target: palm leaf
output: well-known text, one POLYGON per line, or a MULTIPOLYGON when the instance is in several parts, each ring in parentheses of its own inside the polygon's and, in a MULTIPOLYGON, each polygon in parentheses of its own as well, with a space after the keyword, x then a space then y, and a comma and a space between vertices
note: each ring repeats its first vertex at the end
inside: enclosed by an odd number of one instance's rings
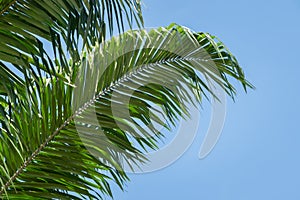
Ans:
POLYGON ((0 99, 1 125, 0 139, 1 143, 0 152, 1 163, 0 170, 2 188, 0 192, 3 198, 18 199, 47 198, 77 199, 82 198, 101 198, 105 195, 112 196, 110 185, 111 181, 116 182, 122 189, 124 182, 128 179, 124 171, 123 165, 125 161, 129 166, 138 165, 146 161, 142 153, 149 148, 156 149, 157 140, 164 135, 151 124, 156 123, 170 130, 175 125, 179 116, 189 117, 189 110, 186 103, 191 102, 196 105, 201 102, 203 95, 212 92, 208 86, 205 77, 209 77, 208 81, 215 81, 233 98, 235 94, 235 90, 228 80, 229 76, 236 79, 245 87, 251 86, 245 79, 244 74, 234 57, 219 40, 205 33, 195 33, 186 28, 173 24, 166 28, 160 28, 147 31, 129 31, 100 45, 96 43, 92 52, 83 53, 80 62, 72 63, 67 70, 55 70, 59 78, 53 76, 35 77, 30 67, 23 67, 22 78, 11 72, 8 68, 2 67, 0 73, 7 83, 0 90, 3 94, 0 99), (155 109, 154 105, 160 106, 159 110, 155 109), (13 89, 14 83, 18 86, 13 89), (192 96, 196 97, 194 101, 192 96))
POLYGON ((80 58, 81 46, 88 49, 96 43, 104 41, 107 33, 113 34, 113 27, 118 28, 120 32, 124 30, 124 24, 126 20, 131 28, 136 22, 139 27, 144 23, 141 14, 141 9, 139 1, 133 0, 126 0, 122 1, 114 0, 93 1, 75 0, 6 0, 1 2, 0 7, 0 64, 6 68, 10 68, 16 74, 23 74, 23 67, 32 69, 28 71, 32 76, 49 75, 58 76, 56 66, 68 73, 71 73, 69 68, 68 57, 71 56, 73 62, 78 62, 80 58), (50 53, 45 51, 45 46, 52 46, 53 51, 50 53))

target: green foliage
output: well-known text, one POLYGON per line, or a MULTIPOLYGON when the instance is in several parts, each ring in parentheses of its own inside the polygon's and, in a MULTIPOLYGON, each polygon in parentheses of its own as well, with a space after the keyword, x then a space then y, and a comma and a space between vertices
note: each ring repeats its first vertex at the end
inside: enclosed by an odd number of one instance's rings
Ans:
POLYGON ((0 13, 3 14, 1 13, 5 12, 5 10, 9 8, 9 6, 15 1, 13 0, 1 0, 0 3, 0 13))
POLYGON ((227 78, 231 77, 239 81, 245 88, 252 87, 245 79, 244 74, 236 59, 220 41, 206 33, 195 33, 186 28, 173 24, 166 28, 153 29, 148 32, 143 30, 126 32, 105 42, 107 29, 111 34, 115 25, 122 33, 125 20, 131 26, 135 23, 140 27, 143 23, 139 0, 104 0, 100 1, 60 0, 20 0, 18 1, 2 1, 0 8, 0 131, 0 182, 2 186, 0 192, 2 198, 17 199, 60 199, 101 198, 105 195, 113 196, 109 185, 113 181, 123 188, 124 182, 129 179, 123 169, 123 161, 135 166, 146 161, 142 153, 148 148, 156 149, 156 142, 163 134, 150 125, 154 121, 170 130, 179 116, 190 117, 185 103, 191 101, 190 94, 196 97, 194 104, 201 103, 201 98, 211 91, 202 76, 209 77, 216 82, 233 98, 236 91, 227 78), (125 106, 131 115, 118 117, 113 113, 114 108, 120 113, 125 106), (153 104, 158 105, 162 110, 155 114, 153 104), (45 51, 44 43, 52 46, 52 51, 45 51), (163 123, 160 115, 170 123, 163 123), (126 102, 124 97, 129 97, 130 101, 126 102), (129 88, 136 88, 134 92, 129 88))

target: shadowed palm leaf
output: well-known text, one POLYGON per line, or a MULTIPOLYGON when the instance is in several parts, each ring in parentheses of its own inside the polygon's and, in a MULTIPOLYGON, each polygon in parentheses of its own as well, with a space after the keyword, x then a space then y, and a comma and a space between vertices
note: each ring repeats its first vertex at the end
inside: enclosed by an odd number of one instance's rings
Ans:
POLYGON ((13 1, 1 4, 0 33, 0 60, 5 61, 0 64, 0 143, 0 176, 2 197, 11 199, 54 198, 64 199, 101 198, 105 195, 112 195, 110 188, 110 180, 115 181, 122 189, 124 181, 128 179, 123 169, 124 161, 131 166, 146 161, 142 153, 148 148, 156 149, 156 142, 163 134, 152 125, 153 121, 170 130, 179 116, 188 117, 189 113, 185 103, 191 101, 190 96, 196 96, 194 104, 200 103, 203 95, 212 92, 203 77, 216 82, 233 98, 236 91, 226 78, 231 77, 241 82, 244 87, 251 86, 245 79, 244 75, 236 60, 220 41, 208 34, 192 32, 188 29, 174 24, 168 27, 149 30, 129 31, 104 43, 105 34, 104 21, 108 21, 109 28, 112 32, 112 20, 117 19, 121 31, 123 22, 121 15, 122 9, 132 25, 130 13, 140 22, 141 20, 138 1, 87 1, 62 1, 13 1), (47 54, 40 40, 49 40, 53 48, 54 60, 47 54), (86 52, 79 54, 78 44, 83 41, 86 52), (155 111, 154 105, 158 106, 162 109, 155 111), (122 113, 127 110, 129 115, 122 113), (69 52, 71 59, 66 56, 69 52))

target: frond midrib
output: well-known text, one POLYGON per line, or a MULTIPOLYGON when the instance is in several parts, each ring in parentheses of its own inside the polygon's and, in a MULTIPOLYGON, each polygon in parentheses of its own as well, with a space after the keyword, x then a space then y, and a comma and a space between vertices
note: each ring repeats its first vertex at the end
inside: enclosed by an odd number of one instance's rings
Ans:
POLYGON ((5 7, 4 8, 4 9, 0 11, 0 16, 8 10, 11 6, 17 2, 17 0, 13 0, 5 7))

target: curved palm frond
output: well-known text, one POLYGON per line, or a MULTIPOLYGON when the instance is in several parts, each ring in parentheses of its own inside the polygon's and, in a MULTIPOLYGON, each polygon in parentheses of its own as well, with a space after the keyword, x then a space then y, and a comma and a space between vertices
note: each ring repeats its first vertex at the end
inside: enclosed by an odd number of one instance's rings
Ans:
POLYGON ((148 148, 156 148, 156 142, 163 134, 151 124, 156 123, 169 129, 176 124, 176 119, 180 116, 189 117, 189 111, 186 102, 200 103, 203 95, 211 91, 202 75, 218 83, 233 98, 235 94, 235 90, 228 80, 229 76, 236 79, 245 87, 252 87, 245 79, 244 74, 233 55, 228 51, 222 43, 206 33, 195 33, 186 28, 174 24, 166 28, 159 28, 148 31, 129 31, 101 45, 96 45, 92 52, 84 53, 80 62, 74 63, 69 67, 71 74, 66 71, 58 70, 59 78, 51 77, 35 78, 29 68, 24 68, 23 73, 24 78, 18 78, 6 68, 1 68, 0 75, 7 80, 4 90, 0 86, 0 92, 8 94, 0 99, 1 124, 0 170, 1 194, 3 198, 18 199, 47 198, 75 199, 86 198, 102 198, 104 194, 112 196, 110 188, 110 180, 114 181, 122 188, 124 182, 128 179, 123 169, 123 165, 125 161, 131 166, 146 161, 142 152, 148 148), (13 99, 18 93, 22 93, 23 98, 13 99), (16 89, 10 86, 20 81, 16 89), (152 105, 158 105, 161 109, 157 110, 152 105), (192 96, 196 97, 194 102, 192 96))
POLYGON ((56 65, 66 72, 71 73, 69 68, 68 57, 72 58, 73 62, 79 62, 81 50, 80 46, 90 49, 95 43, 104 41, 107 32, 112 33, 114 27, 118 28, 119 32, 124 31, 124 24, 126 20, 130 27, 136 22, 139 27, 144 22, 141 13, 141 7, 138 0, 126 0, 122 1, 114 0, 109 0, 97 1, 91 0, 87 1, 83 0, 7 0, 0 3, 0 63, 3 68, 8 68, 6 63, 10 63, 9 68, 13 69, 14 74, 23 74, 23 68, 30 69, 31 76, 48 75, 59 75, 56 65), (45 51, 45 44, 53 47, 53 52, 45 51))

